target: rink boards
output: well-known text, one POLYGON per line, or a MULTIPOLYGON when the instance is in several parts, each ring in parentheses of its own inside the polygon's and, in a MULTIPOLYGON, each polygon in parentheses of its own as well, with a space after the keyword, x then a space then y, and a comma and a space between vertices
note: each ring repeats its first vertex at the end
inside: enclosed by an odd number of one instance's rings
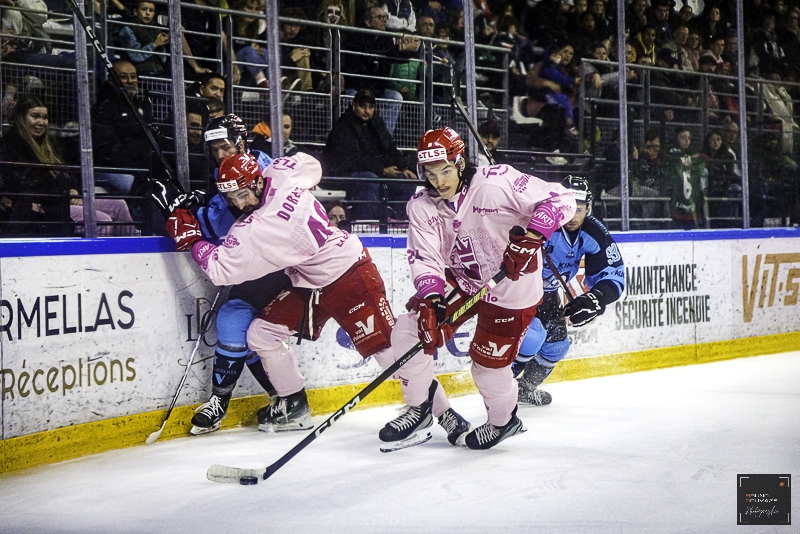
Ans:
MULTIPOLYGON (((159 237, 0 243, 0 368, 2 388, 0 411, 0 473, 119 447, 140 444, 159 426, 198 339, 201 316, 209 310, 216 292, 187 254, 170 252, 172 243, 159 237)), ((568 359, 558 367, 549 380, 573 379, 791 350, 800 346, 800 230, 767 230, 646 234, 633 233, 616 235, 626 265, 627 293, 590 326, 568 330, 573 344, 568 359)), ((329 322, 318 342, 293 345, 310 393, 312 408, 318 413, 334 411, 380 372, 373 360, 362 360, 338 326, 329 322)), ((387 285, 387 295, 397 315, 414 292, 406 259, 405 236, 372 236, 363 238, 387 285)), ((183 392, 162 438, 187 435, 192 409, 209 397, 214 328, 202 338, 183 392)), ((472 320, 436 357, 436 369, 447 389, 454 394, 472 391, 467 350, 474 324, 472 320)), ((225 426, 253 423, 253 410, 265 403, 259 388, 246 370, 237 388, 225 426)), ((398 384, 392 381, 372 394, 361 406, 400 401, 398 384)))

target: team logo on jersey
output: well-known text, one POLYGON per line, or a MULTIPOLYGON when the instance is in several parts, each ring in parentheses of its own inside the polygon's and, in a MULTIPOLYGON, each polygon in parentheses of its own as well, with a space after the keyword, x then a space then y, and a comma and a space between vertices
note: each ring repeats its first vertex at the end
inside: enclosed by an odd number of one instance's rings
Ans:
POLYGON ((516 179, 512 185, 512 189, 516 192, 521 193, 526 190, 531 177, 529 175, 523 174, 516 179))
POLYGON ((235 236, 231 235, 228 235, 223 244, 224 247, 229 248, 233 248, 240 245, 239 241, 237 240, 235 236))
POLYGON ((457 262, 463 267, 465 275, 474 280, 482 280, 481 267, 477 260, 477 256, 474 249, 470 236, 463 236, 456 239, 453 253, 457 258, 457 262))
POLYGON ((553 218, 541 211, 536 211, 533 216, 533 219, 539 222, 549 228, 555 226, 556 222, 553 218))
POLYGON ((494 213, 499 213, 499 209, 495 208, 482 208, 475 206, 473 206, 473 213, 477 213, 482 217, 489 214, 494 213))
POLYGON ((484 171, 484 177, 498 176, 502 175, 508 172, 508 167, 505 165, 497 165, 488 167, 484 171))

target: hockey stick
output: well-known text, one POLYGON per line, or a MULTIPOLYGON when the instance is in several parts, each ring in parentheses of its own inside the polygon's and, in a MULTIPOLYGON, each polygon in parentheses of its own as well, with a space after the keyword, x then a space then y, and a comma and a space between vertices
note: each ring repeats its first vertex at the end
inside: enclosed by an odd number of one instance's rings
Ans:
POLYGON ((223 289, 221 287, 217 292, 211 307, 209 311, 205 312, 201 320, 198 336, 182 377, 160 428, 148 436, 145 443, 148 445, 153 443, 159 439, 175 406, 186 381, 194 359, 204 335, 210 328, 215 311, 214 311, 223 289))
POLYGON ((89 22, 75 0, 66 0, 70 8, 86 33, 88 38, 92 45, 99 54, 109 75, 122 94, 133 115, 142 129, 154 151, 164 168, 169 179, 167 183, 178 191, 168 193, 165 184, 149 177, 151 184, 159 186, 159 190, 151 192, 151 197, 165 217, 168 217, 174 207, 171 205, 175 199, 169 199, 185 192, 183 188, 175 176, 172 168, 164 155, 153 134, 151 127, 147 124, 128 94, 119 76, 115 70, 107 54, 89 22))
MULTIPOLYGON (((479 147, 488 160, 491 166, 496 164, 493 157, 485 145, 474 124, 460 100, 460 98, 457 93, 457 86, 460 85, 458 82, 453 84, 452 98, 452 102, 464 119, 470 131, 477 142, 479 147)), ((549 254, 543 246, 541 250, 543 258, 545 262, 554 274, 563 288, 570 302, 574 299, 571 292, 562 277, 560 273, 556 268, 549 254)))
MULTIPOLYGON (((229 467, 215 464, 209 467, 207 474, 208 479, 215 482, 226 483, 256 484, 259 478, 265 480, 271 476, 279 469, 311 443, 341 417, 362 401, 365 397, 395 373, 406 363, 423 349, 423 343, 419 342, 358 393, 343 406, 322 423, 310 434, 294 447, 275 462, 263 469, 252 469, 229 467)), ((444 322, 451 324, 456 321, 501 281, 506 277, 506 269, 501 269, 491 280, 449 316, 444 322)))

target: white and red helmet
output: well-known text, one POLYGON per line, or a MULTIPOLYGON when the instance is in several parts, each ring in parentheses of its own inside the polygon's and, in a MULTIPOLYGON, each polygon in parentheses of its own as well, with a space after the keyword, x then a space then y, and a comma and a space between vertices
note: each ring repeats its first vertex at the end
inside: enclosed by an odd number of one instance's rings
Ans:
POLYGON ((239 190, 246 187, 251 188, 255 187, 256 178, 262 176, 261 168, 257 160, 252 156, 246 153, 229 156, 224 159, 219 168, 216 183, 218 190, 224 194, 239 190))
POLYGON ((424 179, 421 167, 428 164, 444 161, 453 161, 458 167, 465 157, 465 145, 459 134, 449 127, 435 130, 429 130, 423 135, 418 144, 417 155, 419 170, 418 175, 420 179, 424 179))

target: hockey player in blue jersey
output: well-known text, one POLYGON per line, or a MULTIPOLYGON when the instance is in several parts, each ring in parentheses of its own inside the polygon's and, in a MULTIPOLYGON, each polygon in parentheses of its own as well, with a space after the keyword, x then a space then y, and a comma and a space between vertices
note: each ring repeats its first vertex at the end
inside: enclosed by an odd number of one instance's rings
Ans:
MULTIPOLYGON (((221 306, 216 319, 217 338, 212 373, 212 393, 209 401, 200 406, 191 421, 192 425, 191 433, 197 435, 213 432, 219 428, 226 414, 233 390, 246 365, 270 397, 275 395, 275 391, 264 369, 259 356, 248 348, 246 341, 246 331, 256 315, 286 287, 290 284, 288 277, 282 270, 257 279, 231 287, 227 301, 221 306)), ((216 166, 214 173, 215 182, 219 165, 226 157, 247 152, 256 158, 263 171, 272 160, 267 154, 256 150, 248 150, 246 144, 247 129, 241 119, 233 113, 211 120, 203 134, 207 151, 216 166)), ((179 209, 188 209, 193 213, 203 238, 218 244, 241 214, 235 207, 229 206, 224 195, 218 193, 205 202, 205 194, 201 191, 189 194, 179 209)), ((175 241, 177 250, 188 250, 187 233, 179 235, 168 227, 168 231, 175 241)))
POLYGON ((518 403, 532 404, 540 406, 550 404, 553 400, 549 393, 538 388, 552 371, 556 364, 566 356, 570 343, 567 333, 566 318, 576 327, 583 326, 605 312, 606 306, 618 300, 624 288, 624 264, 616 243, 603 224, 590 215, 592 196, 586 179, 568 175, 563 184, 574 193, 577 203, 576 215, 548 239, 544 247, 564 281, 568 282, 577 274, 581 260, 585 256, 585 280, 590 290, 562 307, 561 298, 558 291, 560 283, 546 261, 543 267, 544 297, 520 347, 516 360, 512 365, 512 371, 518 379, 518 403))

